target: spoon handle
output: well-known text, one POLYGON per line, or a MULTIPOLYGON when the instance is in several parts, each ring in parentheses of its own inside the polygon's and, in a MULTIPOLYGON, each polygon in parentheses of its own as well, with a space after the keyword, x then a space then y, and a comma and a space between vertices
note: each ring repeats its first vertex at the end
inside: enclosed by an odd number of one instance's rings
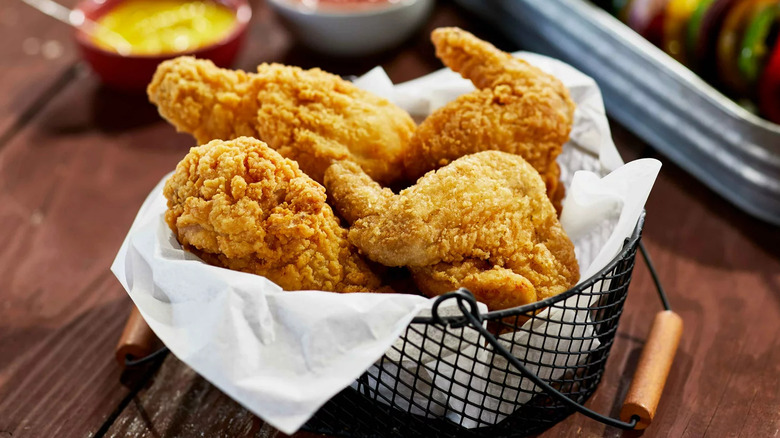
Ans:
POLYGON ((76 10, 72 10, 62 5, 51 0, 22 0, 23 2, 45 14, 62 22, 71 26, 77 27, 84 23, 85 18, 83 12, 76 10))

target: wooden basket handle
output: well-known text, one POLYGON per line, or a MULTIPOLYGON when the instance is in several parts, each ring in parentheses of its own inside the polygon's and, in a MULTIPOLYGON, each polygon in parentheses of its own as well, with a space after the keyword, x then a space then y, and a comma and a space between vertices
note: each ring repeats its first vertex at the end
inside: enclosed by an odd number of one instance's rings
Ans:
POLYGON ((681 336, 683 328, 683 322, 679 315, 670 310, 666 310, 656 314, 649 334, 623 405, 620 415, 622 421, 629 422, 634 415, 640 418, 635 428, 640 430, 648 427, 653 419, 675 355, 681 336))
POLYGON ((125 366, 125 362, 128 357, 136 359, 144 357, 154 352, 159 341, 156 336, 147 324, 136 307, 134 305, 128 318, 121 336, 115 349, 115 358, 123 369, 125 366))

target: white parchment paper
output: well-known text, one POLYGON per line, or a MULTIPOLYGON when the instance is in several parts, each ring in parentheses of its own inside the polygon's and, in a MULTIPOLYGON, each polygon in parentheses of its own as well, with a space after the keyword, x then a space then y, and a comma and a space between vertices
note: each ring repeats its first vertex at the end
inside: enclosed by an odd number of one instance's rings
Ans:
MULTIPOLYGON (((328 399, 352 383, 387 351, 390 358, 397 349, 391 348, 414 316, 429 311, 433 300, 413 295, 391 294, 340 294, 317 291, 285 292, 264 277, 209 266, 182 249, 162 219, 166 206, 161 182, 145 200, 111 268, 157 336, 169 347, 173 354, 242 405, 284 433, 291 434, 303 425, 328 399)), ((518 52, 520 56, 564 81, 577 105, 572 135, 559 159, 567 192, 561 222, 573 241, 583 280, 605 266, 621 250, 623 241, 633 231, 661 164, 657 160, 643 159, 624 165, 612 142, 600 93, 594 81, 566 64, 538 55, 518 52)), ((381 69, 375 69, 356 81, 357 85, 389 98, 419 119, 463 93, 473 90, 472 84, 449 70, 442 70, 395 87, 381 69)), ((491 388, 492 375, 470 380, 458 375, 462 363, 449 363, 447 358, 419 352, 420 362, 396 364, 408 374, 420 374, 440 362, 436 378, 417 380, 421 393, 441 402, 444 389, 469 394, 468 381, 490 394, 501 394, 501 388, 491 388), (452 369, 449 377, 441 370, 452 369)), ((479 400, 453 401, 439 413, 467 427, 492 424, 512 412, 499 409, 501 415, 483 413, 485 407, 495 408, 498 398, 484 397, 479 400), (464 420, 462 413, 479 420, 464 420)), ((572 351, 593 346, 577 344, 546 346, 544 336, 526 336, 515 344, 572 351)), ((572 330, 554 321, 567 321, 588 316, 561 312, 549 316, 550 322, 539 331, 572 330)), ((491 360, 487 350, 461 351, 457 360, 491 360)), ((545 378, 556 378, 553 367, 538 367, 532 371, 545 378)), ((518 334, 501 335, 505 342, 518 334)), ((517 403, 524 403, 523 394, 518 393, 517 403)), ((559 333, 585 337, 587 333, 559 333)), ((422 406, 426 400, 414 400, 422 406)))

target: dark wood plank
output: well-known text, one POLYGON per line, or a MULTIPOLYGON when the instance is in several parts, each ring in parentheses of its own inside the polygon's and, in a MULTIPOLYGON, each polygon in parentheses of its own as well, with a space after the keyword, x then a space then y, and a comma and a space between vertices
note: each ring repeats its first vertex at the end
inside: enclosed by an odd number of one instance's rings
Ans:
POLYGON ((0 249, 0 381, 0 430, 18 436, 84 436, 97 431, 129 392, 121 385, 112 351, 131 305, 108 268, 137 210, 150 189, 173 167, 191 144, 189 137, 172 133, 144 98, 120 95, 102 88, 88 72, 69 85, 0 151, 0 238, 4 243, 0 249))
MULTIPOLYGON (((119 367, 111 358, 118 334, 128 313, 130 303, 124 298, 115 299, 91 306, 63 325, 53 328, 34 326, 3 327, 1 337, 14 337, 16 342, 25 344, 28 350, 17 350, 17 355, 1 370, 5 381, 0 390, 0 436, 17 437, 82 437, 97 430, 109 418, 128 391, 121 385, 119 367)), ((94 284, 100 293, 117 289, 114 280, 107 275, 94 284)), ((9 351, 7 343, 2 351, 9 351)))
MULTIPOLYGON (((165 361, 159 370, 150 381, 132 400, 106 433, 106 437, 115 438, 131 436, 136 437, 185 437, 202 435, 214 437, 284 438, 288 435, 283 434, 266 424, 213 386, 188 367, 171 355, 165 361)), ((322 435, 301 432, 294 435, 295 438, 314 438, 322 435)))
POLYGON ((219 436, 246 436, 270 438, 275 436, 275 431, 264 426, 263 422, 209 384, 201 377, 171 355, 153 377, 147 387, 143 388, 112 425, 105 436, 110 437, 122 437, 129 436, 138 437, 193 436, 205 430, 213 431, 219 436), (216 421, 220 424, 220 428, 215 430, 211 424, 216 421))
MULTIPOLYGON (((11 128, 15 130, 30 117, 66 82, 76 73, 72 68, 79 58, 72 36, 73 32, 71 28, 33 9, 20 1, 5 1, 0 4, 0 84, 0 148, 7 139, 11 128)), ((61 3, 67 6, 74 6, 77 0, 62 0, 61 3)))

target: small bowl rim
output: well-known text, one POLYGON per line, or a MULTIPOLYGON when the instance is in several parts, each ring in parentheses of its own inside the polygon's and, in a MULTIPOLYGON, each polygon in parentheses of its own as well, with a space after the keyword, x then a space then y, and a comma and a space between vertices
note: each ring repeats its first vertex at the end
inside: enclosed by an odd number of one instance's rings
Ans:
POLYGON ((303 15, 314 17, 342 18, 376 16, 408 7, 418 3, 431 0, 400 0, 396 2, 389 2, 368 6, 362 9, 350 10, 337 8, 330 8, 320 9, 304 6, 300 0, 266 0, 271 4, 290 11, 303 15))
MULTIPOLYGON (((231 32, 216 42, 186 51, 152 54, 132 54, 123 55, 117 52, 106 49, 95 44, 86 32, 79 27, 75 27, 75 38, 77 43, 107 56, 128 59, 135 59, 162 60, 182 56, 195 56, 227 44, 241 35, 246 31, 253 14, 252 9, 247 0, 208 0, 222 5, 232 10, 236 19, 236 24, 231 32)), ((102 2, 95 0, 80 0, 74 8, 74 11, 79 11, 86 16, 87 12, 84 8, 88 5, 94 5, 98 7, 112 8, 105 4, 118 4, 128 0, 106 0, 102 2)))

